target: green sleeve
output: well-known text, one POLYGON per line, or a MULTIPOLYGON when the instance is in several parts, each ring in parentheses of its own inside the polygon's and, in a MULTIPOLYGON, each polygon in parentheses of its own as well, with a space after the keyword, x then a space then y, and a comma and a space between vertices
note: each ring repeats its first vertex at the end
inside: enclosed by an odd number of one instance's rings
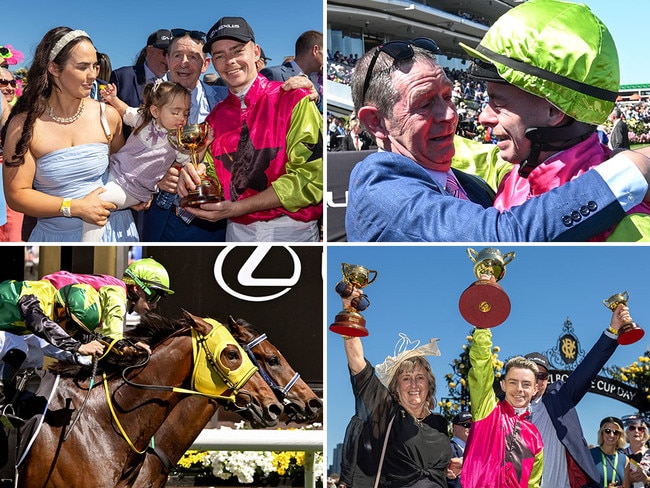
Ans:
POLYGON ((288 160, 286 164, 286 173, 273 182, 272 186, 284 208, 291 212, 295 212, 302 208, 320 203, 323 198, 323 144, 322 129, 323 119, 315 103, 311 102, 308 97, 304 97, 293 109, 290 126, 286 138, 286 151, 288 160))
POLYGON ((473 334, 473 338, 469 353, 471 367, 468 374, 468 382, 473 420, 476 421, 484 419, 490 414, 497 404, 497 399, 493 388, 494 374, 492 366, 492 335, 490 329, 484 329, 476 328, 473 334))
POLYGON ((530 478, 529 479, 529 488, 540 488, 541 484, 542 475, 544 462, 543 453, 543 448, 535 457, 535 458, 530 478))
POLYGON ((482 178, 496 192, 500 183, 504 176, 512 170, 513 165, 500 158, 498 154, 498 146, 491 144, 484 144, 457 135, 454 139, 455 154, 452 160, 452 166, 455 168, 482 178))
POLYGON ((125 289, 116 285, 101 286, 99 291, 102 314, 102 322, 101 333, 106 336, 112 339, 122 339, 123 335, 123 329, 126 312, 126 303, 127 301, 125 289))

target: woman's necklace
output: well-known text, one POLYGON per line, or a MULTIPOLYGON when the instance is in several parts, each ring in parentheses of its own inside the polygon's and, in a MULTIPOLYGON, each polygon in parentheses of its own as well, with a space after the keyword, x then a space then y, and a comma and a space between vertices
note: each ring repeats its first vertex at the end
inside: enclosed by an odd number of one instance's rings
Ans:
POLYGON ((49 115, 51 119, 60 124, 69 124, 75 122, 82 115, 84 108, 84 99, 82 98, 79 105, 77 112, 73 116, 69 117, 59 117, 54 115, 54 109, 50 104, 49 108, 49 115))

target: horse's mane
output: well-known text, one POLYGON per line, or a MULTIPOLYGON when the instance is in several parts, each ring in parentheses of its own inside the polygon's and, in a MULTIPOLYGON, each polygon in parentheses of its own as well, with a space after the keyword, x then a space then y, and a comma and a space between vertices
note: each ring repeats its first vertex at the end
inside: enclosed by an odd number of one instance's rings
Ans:
POLYGON ((124 337, 136 342, 141 341, 148 343, 153 349, 161 342, 172 334, 190 326, 189 320, 184 317, 177 319, 170 319, 154 313, 150 313, 141 317, 140 323, 133 329, 125 332, 124 337))
MULTIPOLYGON (((261 335, 261 332, 254 326, 243 318, 235 318, 231 316, 230 319, 238 325, 246 329, 253 335, 257 337, 261 335)), ((237 334, 232 328, 230 331, 235 339, 239 339, 240 334, 237 334)))
MULTIPOLYGON (((121 372, 125 367, 140 364, 146 360, 147 354, 144 350, 133 346, 136 342, 141 341, 147 343, 153 349, 171 335, 187 328, 190 324, 187 318, 171 319, 151 313, 142 317, 140 323, 133 329, 125 332, 124 338, 115 344, 114 349, 123 353, 121 354, 111 352, 99 362, 97 370, 98 374, 105 372, 108 374, 121 372)), ((80 380, 90 377, 92 370, 92 365, 78 365, 62 361, 58 361, 48 368, 53 372, 65 377, 74 377, 80 380)))

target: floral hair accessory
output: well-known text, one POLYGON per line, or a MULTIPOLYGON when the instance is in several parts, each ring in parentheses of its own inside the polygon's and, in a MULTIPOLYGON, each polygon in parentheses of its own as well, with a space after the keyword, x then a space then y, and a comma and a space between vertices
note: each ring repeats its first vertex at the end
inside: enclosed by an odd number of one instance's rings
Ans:
POLYGON ((376 366, 375 369, 381 383, 388 387, 398 367, 404 360, 419 356, 440 356, 441 354, 437 344, 439 340, 438 338, 431 338, 429 343, 420 346, 420 340, 412 341, 403 333, 399 333, 400 338, 395 347, 393 356, 387 356, 384 362, 376 366))
POLYGON ((155 81, 152 88, 152 92, 156 92, 162 83, 163 81, 163 80, 159 78, 155 80, 155 81))
POLYGON ((81 30, 72 30, 59 39, 55 45, 50 53, 49 57, 49 61, 53 61, 56 57, 67 44, 73 40, 79 37, 90 37, 85 31, 81 30))
POLYGON ((17 50, 11 45, 7 44, 8 45, 0 45, 0 64, 15 65, 22 62, 24 60, 24 56, 22 52, 17 50))

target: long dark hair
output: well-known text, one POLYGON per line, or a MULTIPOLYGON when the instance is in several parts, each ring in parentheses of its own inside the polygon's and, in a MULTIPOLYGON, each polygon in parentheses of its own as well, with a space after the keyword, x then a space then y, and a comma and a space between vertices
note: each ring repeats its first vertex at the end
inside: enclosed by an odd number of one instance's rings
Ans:
MULTIPOLYGON (((66 34, 73 30, 68 27, 56 27, 47 32, 37 47, 32 63, 27 75, 29 82, 10 113, 9 117, 2 130, 0 137, 1 141, 6 141, 6 132, 12 118, 23 113, 27 114, 25 120, 20 138, 16 144, 15 153, 11 160, 5 159, 4 163, 9 167, 13 167, 22 165, 33 135, 34 122, 46 111, 48 101, 53 89, 61 90, 55 84, 55 78, 48 72, 49 57, 56 43, 66 34)), ((67 43, 52 61, 60 67, 64 66, 70 57, 70 53, 74 46, 84 40, 92 42, 88 36, 79 36, 67 43)))

